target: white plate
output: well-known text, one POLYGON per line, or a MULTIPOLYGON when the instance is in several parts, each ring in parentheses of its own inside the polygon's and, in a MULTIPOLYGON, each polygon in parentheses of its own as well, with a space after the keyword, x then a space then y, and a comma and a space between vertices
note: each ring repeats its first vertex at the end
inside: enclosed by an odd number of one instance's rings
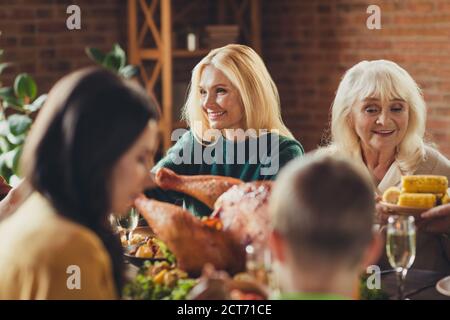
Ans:
POLYGON ((444 295, 449 296, 450 296, 450 276, 448 276, 442 279, 437 282, 436 287, 437 291, 444 295))

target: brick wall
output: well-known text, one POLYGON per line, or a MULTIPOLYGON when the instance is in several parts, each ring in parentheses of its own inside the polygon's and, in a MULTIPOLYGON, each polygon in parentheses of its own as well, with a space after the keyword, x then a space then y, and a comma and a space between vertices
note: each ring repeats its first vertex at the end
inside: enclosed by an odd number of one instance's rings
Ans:
POLYGON ((1 79, 5 83, 10 83, 13 76, 19 72, 28 72, 35 78, 40 92, 47 92, 58 78, 69 72, 78 68, 93 64, 83 51, 86 46, 98 47, 103 50, 109 50, 114 42, 118 42, 126 48, 126 1, 120 0, 103 0, 99 1, 83 0, 0 0, 0 29, 3 33, 0 37, 0 48, 5 49, 5 60, 17 63, 14 67, 6 70, 1 79), (65 11, 70 4, 78 4, 81 8, 82 29, 70 31, 66 28, 66 20, 69 15, 65 11))
MULTIPOLYGON (((429 107, 428 125, 430 136, 439 146, 443 152, 450 156, 450 10, 450 0, 263 0, 263 56, 279 88, 282 101, 282 110, 285 121, 308 151, 316 147, 327 127, 329 108, 342 73, 356 63, 365 59, 391 59, 404 67, 422 87, 429 107), (382 30, 370 30, 366 29, 367 7, 371 4, 380 5, 382 12, 382 30)), ((18 71, 30 72, 36 79, 41 92, 47 91, 56 80, 69 71, 91 64, 84 52, 84 46, 94 46, 107 51, 115 41, 126 47, 126 0, 0 0, 0 48, 6 49, 6 58, 17 63, 16 67, 9 69, 2 77, 2 81, 8 83, 18 71), (78 4, 82 10, 82 31, 68 31, 65 26, 66 9, 69 4, 78 4)), ((190 67, 176 65, 174 70, 185 74, 174 76, 185 80, 187 71, 190 67)), ((173 6, 175 11, 186 0, 175 0, 173 6)), ((190 17, 205 19, 205 8, 202 13, 190 17)), ((190 60, 190 66, 196 63, 190 60)))
POLYGON ((428 107, 428 128, 429 138, 433 140, 446 155, 450 155, 450 1, 446 0, 371 0, 367 1, 355 0, 322 0, 300 1, 280 0, 264 2, 263 20, 264 32, 264 57, 273 76, 279 87, 285 121, 308 150, 315 148, 320 141, 324 130, 327 126, 329 109, 341 77, 348 68, 362 60, 389 59, 398 63, 407 70, 422 88, 428 107), (367 8, 371 3, 381 7, 382 30, 370 30, 366 29, 367 8))

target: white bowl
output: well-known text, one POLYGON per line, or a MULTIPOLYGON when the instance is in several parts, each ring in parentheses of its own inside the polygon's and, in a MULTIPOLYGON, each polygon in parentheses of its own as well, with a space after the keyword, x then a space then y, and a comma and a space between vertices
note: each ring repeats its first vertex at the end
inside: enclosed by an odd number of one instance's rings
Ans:
POLYGON ((444 295, 449 296, 450 296, 450 276, 448 276, 442 279, 437 282, 436 287, 437 291, 444 295))

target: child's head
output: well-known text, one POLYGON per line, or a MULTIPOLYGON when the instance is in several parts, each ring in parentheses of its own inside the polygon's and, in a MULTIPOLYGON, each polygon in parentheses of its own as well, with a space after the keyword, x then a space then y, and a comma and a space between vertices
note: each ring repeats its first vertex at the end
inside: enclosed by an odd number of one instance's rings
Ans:
MULTIPOLYGON (((277 180, 271 199, 270 208, 274 230, 271 239, 271 246, 276 259, 287 269, 292 277, 301 282, 306 276, 310 279, 319 279, 326 274, 329 279, 344 273, 356 276, 362 269, 364 264, 374 259, 378 254, 378 248, 372 232, 375 207, 373 190, 369 182, 365 180, 355 167, 345 160, 328 157, 309 157, 299 160, 295 160, 284 169, 277 180)), ((326 284, 316 283, 317 287, 310 290, 326 290, 326 284)), ((291 283, 296 282, 290 279, 291 283)))

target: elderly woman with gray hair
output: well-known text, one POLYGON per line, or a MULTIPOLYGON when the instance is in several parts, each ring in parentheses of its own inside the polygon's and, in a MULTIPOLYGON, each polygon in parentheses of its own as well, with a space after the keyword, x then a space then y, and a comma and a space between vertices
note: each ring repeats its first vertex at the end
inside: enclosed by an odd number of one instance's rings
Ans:
MULTIPOLYGON (((408 72, 395 63, 387 60, 378 60, 374 61, 362 61, 348 70, 340 83, 332 106, 331 137, 329 145, 317 151, 318 153, 335 154, 344 154, 351 157, 354 163, 361 166, 373 182, 375 193, 379 196, 389 187, 399 185, 403 175, 431 174, 447 176, 450 180, 450 161, 436 149, 424 141, 426 121, 426 105, 420 89, 408 72)), ((434 211, 426 212, 416 220, 419 230, 417 238, 417 256, 413 267, 448 272, 450 268, 450 210, 436 212, 434 211)), ((382 223, 386 220, 387 212, 378 204, 377 216, 382 223)))

